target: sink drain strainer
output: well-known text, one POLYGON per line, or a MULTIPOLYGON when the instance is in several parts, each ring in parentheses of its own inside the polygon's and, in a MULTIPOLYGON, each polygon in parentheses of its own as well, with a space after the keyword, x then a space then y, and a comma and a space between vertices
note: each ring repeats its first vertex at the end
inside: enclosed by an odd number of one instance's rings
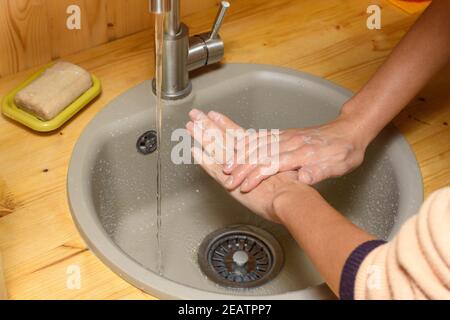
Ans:
POLYGON ((240 288, 251 288, 263 285, 274 278, 278 274, 282 267, 284 262, 284 257, 282 249, 280 245, 274 237, 264 230, 252 226, 238 225, 218 230, 207 236, 200 246, 198 254, 198 259, 200 267, 207 277, 211 280, 225 287, 240 288))
POLYGON ((142 154, 144 155, 148 155, 156 151, 157 149, 157 132, 153 130, 146 132, 138 138, 136 145, 137 151, 142 154))

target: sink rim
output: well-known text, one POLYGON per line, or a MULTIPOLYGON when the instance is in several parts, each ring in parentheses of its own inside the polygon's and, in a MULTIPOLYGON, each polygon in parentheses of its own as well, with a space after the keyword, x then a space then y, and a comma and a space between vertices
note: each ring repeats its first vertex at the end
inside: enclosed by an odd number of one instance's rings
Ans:
MULTIPOLYGON (((67 190, 69 205, 72 217, 83 239, 91 250, 112 270, 131 284, 159 298, 178 299, 274 299, 314 299, 323 298, 328 299, 335 298, 330 291, 325 283, 300 290, 287 292, 282 294, 253 296, 244 295, 224 294, 201 290, 160 276, 156 273, 146 268, 130 257, 116 245, 106 232, 95 214, 96 211, 92 203, 82 196, 81 187, 86 185, 86 180, 89 176, 86 169, 81 170, 80 165, 88 162, 88 157, 93 155, 86 152, 91 149, 93 144, 88 135, 96 130, 95 123, 97 118, 108 112, 109 103, 95 116, 82 133, 74 148, 69 166, 67 182, 67 190)), ((264 71, 270 71, 286 75, 306 78, 328 86, 350 98, 354 93, 327 80, 296 70, 268 65, 254 64, 228 64, 219 69, 228 71, 239 68, 239 72, 264 71)), ((409 181, 400 181, 399 184, 409 185, 409 191, 413 193, 415 198, 422 203, 423 197, 423 183, 418 184, 410 183, 412 181, 422 181, 420 169, 414 153, 405 138, 401 135, 400 139, 396 141, 405 153, 409 153, 413 155, 415 163, 407 169, 409 173, 409 181)), ((216 70, 193 81, 205 82, 215 74, 216 70)), ((397 232, 400 224, 396 222, 390 236, 397 232)), ((400 213, 402 204, 400 198, 399 209, 400 213)))

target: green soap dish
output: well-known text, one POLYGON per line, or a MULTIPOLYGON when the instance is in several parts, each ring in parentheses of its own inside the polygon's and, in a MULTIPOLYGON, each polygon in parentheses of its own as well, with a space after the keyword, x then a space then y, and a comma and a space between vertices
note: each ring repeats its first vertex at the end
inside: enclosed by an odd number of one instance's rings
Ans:
POLYGON ((15 89, 6 95, 2 102, 2 113, 6 116, 38 132, 50 132, 59 128, 93 100, 95 98, 101 93, 101 85, 100 81, 96 76, 91 74, 93 84, 91 88, 73 102, 54 118, 48 121, 44 121, 16 106, 14 99, 16 94, 35 80, 46 70, 54 64, 51 64, 46 66, 34 74, 15 89))

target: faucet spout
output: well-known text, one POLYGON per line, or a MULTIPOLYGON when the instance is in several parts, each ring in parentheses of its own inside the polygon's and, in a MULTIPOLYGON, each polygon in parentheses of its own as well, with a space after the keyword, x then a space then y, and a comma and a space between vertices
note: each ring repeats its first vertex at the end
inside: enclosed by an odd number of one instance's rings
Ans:
MULTIPOLYGON (((150 4, 151 12, 158 14, 164 14, 164 56, 162 68, 162 98, 166 100, 175 100, 183 98, 190 94, 192 90, 192 86, 189 77, 189 72, 204 66, 219 62, 224 57, 224 44, 218 33, 224 19, 225 13, 230 5, 228 1, 222 1, 220 10, 216 18, 212 31, 189 38, 189 30, 187 26, 180 21, 180 0, 150 0, 150 4)), ((153 81, 153 89, 156 93, 156 88, 155 81, 153 81)))
POLYGON ((149 0, 150 4, 150 11, 155 14, 162 14, 167 12, 170 11, 170 1, 168 0, 149 0))
POLYGON ((180 0, 169 0, 170 9, 166 18, 165 23, 165 33, 171 35, 169 36, 174 36, 178 34, 180 30, 181 25, 180 18, 180 0))
POLYGON ((180 0, 150 0, 150 11, 155 14, 165 14, 165 33, 174 36, 180 31, 180 0))

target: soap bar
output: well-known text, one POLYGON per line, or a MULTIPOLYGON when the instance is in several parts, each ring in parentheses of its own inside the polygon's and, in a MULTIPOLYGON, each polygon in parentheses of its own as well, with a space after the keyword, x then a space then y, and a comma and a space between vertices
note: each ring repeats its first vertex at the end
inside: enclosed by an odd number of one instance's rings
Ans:
POLYGON ((23 110, 28 112, 45 121, 53 119, 62 111, 85 92, 93 86, 91 75, 87 71, 76 65, 66 62, 58 62, 47 70, 37 79, 28 86, 17 93, 15 97, 15 102, 17 106, 23 110))

